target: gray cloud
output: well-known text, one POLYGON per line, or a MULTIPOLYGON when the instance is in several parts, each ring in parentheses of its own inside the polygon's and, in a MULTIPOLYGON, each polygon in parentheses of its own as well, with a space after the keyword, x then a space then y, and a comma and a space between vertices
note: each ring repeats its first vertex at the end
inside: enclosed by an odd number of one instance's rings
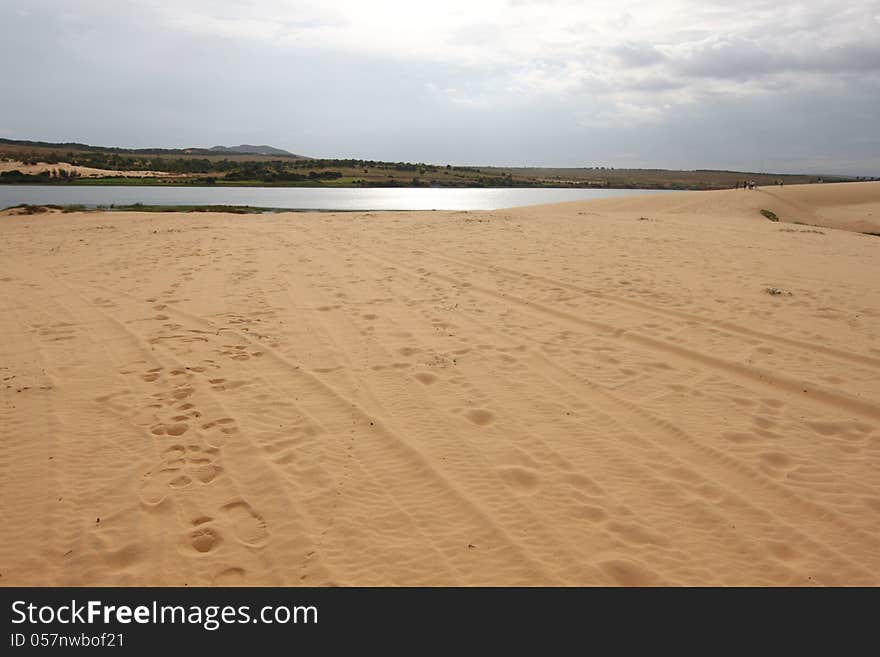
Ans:
POLYGON ((880 43, 868 43, 856 42, 824 47, 813 44, 804 44, 799 48, 786 47, 773 41, 765 41, 730 35, 717 35, 703 41, 674 49, 668 59, 672 70, 686 76, 714 78, 739 78, 795 72, 812 73, 830 73, 867 74, 875 76, 880 72, 880 43))
POLYGON ((647 43, 625 43, 612 47, 610 51, 619 61, 625 67, 639 67, 650 66, 664 61, 668 58, 654 46, 647 43))

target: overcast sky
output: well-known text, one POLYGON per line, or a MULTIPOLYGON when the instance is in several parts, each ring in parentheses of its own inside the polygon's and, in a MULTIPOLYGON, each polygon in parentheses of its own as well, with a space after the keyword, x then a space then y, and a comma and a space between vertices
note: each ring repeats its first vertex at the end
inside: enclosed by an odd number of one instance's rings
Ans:
POLYGON ((621 0, 324 0, 0 0, 0 137, 135 147, 178 147, 266 143, 305 155, 463 164, 701 168, 880 175, 880 0, 813 1, 621 0))

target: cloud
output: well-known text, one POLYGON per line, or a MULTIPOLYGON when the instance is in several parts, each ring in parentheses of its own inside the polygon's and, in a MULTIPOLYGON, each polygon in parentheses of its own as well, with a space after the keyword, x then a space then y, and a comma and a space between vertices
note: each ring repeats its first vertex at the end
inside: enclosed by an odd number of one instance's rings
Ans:
POLYGON ((666 49, 671 70, 685 76, 720 79, 735 78, 741 79, 792 73, 866 74, 875 77, 880 71, 880 43, 853 42, 826 46, 794 42, 748 38, 735 35, 714 35, 697 42, 693 42, 666 49))
MULTIPOLYGON (((103 0, 5 0, 0 9, 5 31, 0 57, 11 63, 0 82, 0 120, 14 135, 140 145, 180 145, 256 141, 320 155, 359 153, 369 157, 457 160, 455 148, 472 162, 543 161, 553 164, 587 164, 599 156, 608 164, 615 154, 644 152, 646 164, 685 159, 719 162, 739 149, 742 137, 725 118, 734 115, 768 123, 782 135, 776 149, 807 163, 803 145, 816 147, 809 161, 833 163, 835 147, 818 136, 831 131, 844 141, 841 125, 857 136, 846 144, 877 143, 871 103, 880 97, 880 5, 876 0, 776 2, 767 1, 625 0, 447 0, 441 3, 415 3, 410 0, 338 0, 333 3, 304 0, 119 0, 109 13, 103 0), (655 132, 683 130, 682 118, 705 127, 700 140, 665 141, 655 132), (834 120, 812 115, 815 107, 834 108, 834 120), (804 126, 797 136, 790 131, 790 124, 804 126), (810 112, 809 123, 791 119, 810 112), (788 107, 789 117, 778 116, 779 107, 788 107)), ((842 168, 880 159, 839 151, 842 168)))
POLYGON ((611 47, 609 50, 617 59, 623 67, 630 68, 639 68, 654 65, 662 62, 666 60, 666 56, 654 46, 648 43, 623 43, 611 47))

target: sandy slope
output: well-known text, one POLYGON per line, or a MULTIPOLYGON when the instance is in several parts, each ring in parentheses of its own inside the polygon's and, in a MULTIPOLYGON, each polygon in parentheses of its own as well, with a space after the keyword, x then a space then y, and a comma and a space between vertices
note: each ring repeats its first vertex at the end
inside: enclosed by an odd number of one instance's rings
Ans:
POLYGON ((483 213, 223 215, 219 214, 62 214, 0 217, 0 518, 0 582, 7 585, 415 584, 880 584, 880 238, 849 232, 770 223, 753 210, 773 202, 806 209, 814 218, 861 196, 876 207, 880 186, 867 184, 643 197, 483 213), (792 292, 772 297, 767 286, 792 292))
POLYGON ((588 209, 593 212, 620 212, 669 213, 673 215, 692 215, 696 218, 707 221, 718 219, 727 220, 744 217, 761 220, 760 209, 773 211, 782 223, 794 223, 859 232, 880 232, 880 181, 815 185, 769 186, 753 190, 732 190, 710 194, 678 194, 659 197, 645 196, 610 199, 591 203, 588 209))
POLYGON ((43 162, 27 165, 20 161, 6 161, 0 160, 0 172, 17 170, 24 174, 33 175, 48 172, 63 170, 69 172, 75 172, 81 177, 94 177, 121 176, 136 178, 149 177, 164 177, 176 175, 171 173, 154 171, 130 171, 101 169, 70 164, 65 162, 61 162, 52 164, 43 162))

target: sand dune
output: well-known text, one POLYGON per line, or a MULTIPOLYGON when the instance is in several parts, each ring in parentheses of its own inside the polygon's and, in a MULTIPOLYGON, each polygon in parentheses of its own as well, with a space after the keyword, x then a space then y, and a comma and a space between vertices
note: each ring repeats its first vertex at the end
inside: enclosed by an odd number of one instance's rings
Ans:
POLYGON ((863 228, 876 222, 880 185, 866 183, 638 197, 491 212, 288 214, 267 215, 96 213, 0 217, 0 517, 0 584, 14 585, 878 585, 880 576, 880 237, 766 220, 757 211, 770 208, 785 221, 863 228))
POLYGON ((774 212, 782 223, 798 223, 858 232, 880 232, 880 181, 815 185, 763 186, 757 190, 733 190, 710 194, 678 194, 655 198, 644 196, 621 199, 613 198, 590 205, 592 211, 666 212, 675 215, 692 215, 704 220, 746 218, 756 221, 764 220, 759 211, 765 209, 774 212))
POLYGON ((33 164, 25 164, 21 161, 7 160, 0 160, 0 172, 16 170, 24 174, 33 175, 58 171, 75 172, 78 176, 86 178, 120 176, 136 178, 169 177, 167 176, 181 175, 166 172, 137 170, 130 171, 118 170, 109 170, 70 164, 65 162, 52 163, 40 162, 33 164))

